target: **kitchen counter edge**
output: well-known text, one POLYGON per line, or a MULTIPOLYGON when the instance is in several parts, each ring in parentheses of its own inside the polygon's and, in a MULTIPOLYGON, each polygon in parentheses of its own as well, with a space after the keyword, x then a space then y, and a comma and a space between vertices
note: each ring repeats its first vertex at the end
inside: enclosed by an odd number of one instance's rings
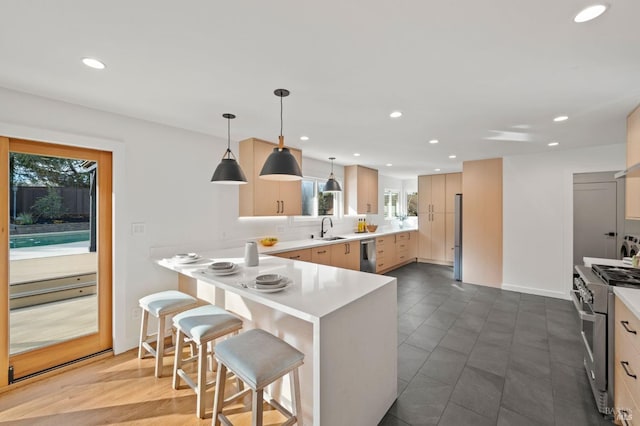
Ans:
POLYGON ((280 242, 274 246, 269 247, 265 247, 258 244, 259 252, 261 254, 276 254, 289 251, 311 248, 323 246, 350 242, 396 234, 407 232, 417 231, 417 228, 405 228, 400 229, 362 233, 353 233, 340 235, 341 239, 326 241, 328 240, 312 239, 286 241, 280 242))

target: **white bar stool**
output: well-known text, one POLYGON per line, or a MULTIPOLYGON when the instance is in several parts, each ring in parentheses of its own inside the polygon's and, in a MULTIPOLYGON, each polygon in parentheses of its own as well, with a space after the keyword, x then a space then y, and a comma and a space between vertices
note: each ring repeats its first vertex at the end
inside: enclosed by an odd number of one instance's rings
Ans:
POLYGON ((141 325, 138 358, 143 358, 145 351, 151 354, 156 358, 155 367, 155 376, 159 378, 162 376, 163 357, 165 350, 164 343, 165 337, 165 320, 168 315, 172 315, 197 306, 197 299, 184 293, 177 291, 172 290, 155 293, 144 297, 139 300, 139 304, 142 310, 141 325), (150 345, 154 342, 153 335, 148 336, 148 327, 149 313, 158 319, 158 330, 155 335, 156 349, 150 345))
MULTIPOLYGON (((173 376, 173 388, 178 389, 181 377, 195 392, 197 397, 197 405, 196 410, 198 417, 205 418, 204 398, 207 386, 214 382, 206 383, 207 354, 208 355, 207 347, 210 341, 212 345, 215 339, 237 332, 242 328, 242 320, 222 308, 212 305, 204 305, 181 313, 173 317, 173 321, 177 331, 177 338, 173 376), (182 368, 183 363, 188 363, 198 361, 198 375, 196 384, 182 368), (196 355, 182 359, 185 337, 193 342, 197 349, 196 355)), ((212 346, 211 352, 212 356, 215 349, 212 346)))
POLYGON ((287 417, 282 426, 295 424, 302 425, 302 420, 299 414, 301 407, 300 398, 299 375, 298 368, 303 364, 304 354, 280 339, 262 330, 253 329, 218 343, 215 355, 218 365, 212 424, 216 426, 221 424, 228 425, 233 425, 222 412, 224 404, 244 397, 247 393, 252 392, 252 426, 263 426, 263 392, 265 387, 287 374, 290 374, 290 379, 292 402, 292 413, 287 410, 274 400, 267 401, 270 405, 287 417), (224 400, 225 379, 227 370, 233 373, 249 387, 224 400))

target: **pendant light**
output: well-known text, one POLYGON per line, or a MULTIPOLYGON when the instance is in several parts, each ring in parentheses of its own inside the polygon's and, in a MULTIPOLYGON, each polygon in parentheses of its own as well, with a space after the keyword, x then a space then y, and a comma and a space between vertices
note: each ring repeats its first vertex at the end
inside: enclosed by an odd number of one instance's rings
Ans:
POLYGON ((277 89, 273 93, 280 98, 280 118, 281 126, 278 147, 274 148, 272 152, 265 162, 259 176, 261 179, 280 181, 293 181, 302 179, 302 174, 299 166, 295 158, 291 153, 289 149, 284 147, 283 124, 283 102, 282 98, 287 96, 291 93, 285 89, 277 89))
POLYGON ((324 187, 324 191, 322 192, 340 192, 342 191, 340 186, 337 180, 335 179, 333 171, 333 163, 335 159, 335 157, 330 157, 329 160, 331 160, 331 173, 327 182, 324 187))
POLYGON ((218 184, 246 184, 247 180, 242 170, 235 157, 230 149, 230 121, 236 117, 234 114, 226 113, 222 116, 228 120, 228 147, 221 161, 214 171, 211 181, 218 184))

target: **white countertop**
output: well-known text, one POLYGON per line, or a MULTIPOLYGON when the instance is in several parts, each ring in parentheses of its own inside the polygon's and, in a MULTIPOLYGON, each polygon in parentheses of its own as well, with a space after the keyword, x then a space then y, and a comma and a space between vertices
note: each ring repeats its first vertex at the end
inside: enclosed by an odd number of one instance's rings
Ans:
POLYGON ((417 231, 417 228, 411 227, 406 228, 389 230, 378 230, 375 232, 356 233, 338 234, 334 236, 344 237, 338 240, 326 241, 319 238, 278 242, 275 246, 267 247, 263 247, 258 243, 259 254, 273 254, 287 251, 310 248, 327 245, 343 243, 378 237, 406 232, 417 231))
POLYGON ((615 266, 622 267, 629 267, 632 265, 625 264, 622 260, 614 259, 597 258, 589 257, 583 257, 583 261, 585 266, 590 267, 594 264, 601 265, 615 266))
POLYGON ((621 287, 614 287, 614 292, 636 317, 640 318, 640 289, 629 288, 621 287))
POLYGON ((158 265, 213 285, 304 320, 313 322, 341 308, 386 285, 395 284, 396 278, 305 262, 295 261, 272 256, 260 255, 259 266, 253 267, 244 266, 243 247, 219 251, 200 253, 202 259, 196 263, 184 265, 177 265, 167 259, 155 260, 158 265), (240 282, 249 282, 257 276, 266 273, 277 273, 292 279, 292 284, 281 292, 265 293, 241 287, 240 282), (227 276, 216 276, 204 275, 201 271, 214 261, 231 261, 237 264, 239 269, 238 273, 227 276))

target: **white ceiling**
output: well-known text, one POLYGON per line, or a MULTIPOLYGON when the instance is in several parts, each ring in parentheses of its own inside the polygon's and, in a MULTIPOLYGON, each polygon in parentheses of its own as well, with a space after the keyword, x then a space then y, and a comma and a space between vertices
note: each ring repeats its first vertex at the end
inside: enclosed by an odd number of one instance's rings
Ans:
POLYGON ((335 155, 337 164, 358 163, 379 168, 382 174, 403 178, 422 174, 460 170, 464 160, 625 142, 625 117, 640 101, 640 2, 633 0, 610 0, 611 8, 598 20, 575 25, 571 18, 591 0, 344 1, 258 0, 239 1, 77 0, 3 0, 0 6, 0 86, 227 138, 223 112, 233 112, 239 117, 232 122, 232 140, 254 136, 276 141, 279 130, 279 100, 272 91, 281 87, 292 91, 284 101, 285 144, 301 148, 306 156, 322 159, 335 155), (85 56, 97 57, 107 64, 107 70, 95 71, 79 62, 85 56), (552 118, 565 113, 570 120, 554 124, 552 118), (392 110, 403 111, 401 119, 389 119, 392 110), (441 140, 436 146, 427 143, 432 137, 441 140), (547 146, 549 141, 561 142, 555 149, 547 146), (310 141, 299 141, 301 135, 309 135, 310 141))

